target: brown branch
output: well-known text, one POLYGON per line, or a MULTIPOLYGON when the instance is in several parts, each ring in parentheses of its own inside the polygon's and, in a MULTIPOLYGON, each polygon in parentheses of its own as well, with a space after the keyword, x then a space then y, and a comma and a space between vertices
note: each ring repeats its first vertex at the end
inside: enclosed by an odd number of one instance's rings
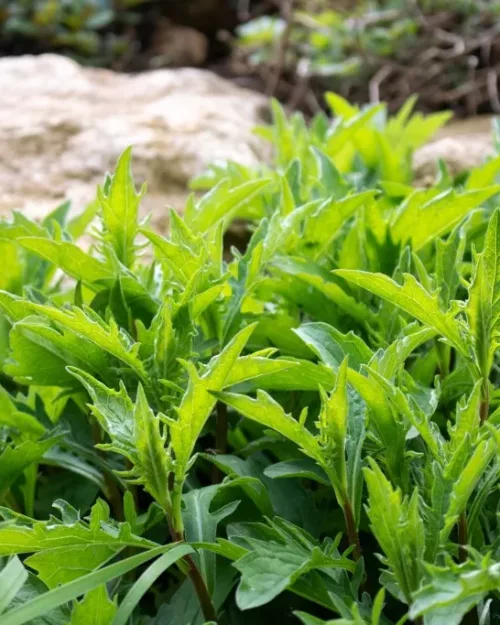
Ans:
POLYGON ((276 56, 276 62, 266 89, 266 95, 270 96, 274 96, 276 92, 282 75, 285 69, 286 55, 293 25, 293 16, 294 0, 281 0, 280 7, 280 14, 285 23, 285 26, 279 41, 276 56))

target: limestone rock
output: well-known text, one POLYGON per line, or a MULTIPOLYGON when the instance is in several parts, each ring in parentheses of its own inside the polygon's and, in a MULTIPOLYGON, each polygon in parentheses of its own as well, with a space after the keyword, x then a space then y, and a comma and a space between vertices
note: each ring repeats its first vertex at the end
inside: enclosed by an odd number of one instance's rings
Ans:
POLYGON ((143 204, 146 211, 153 211, 153 221, 159 228, 166 214, 165 206, 169 204, 181 210, 185 199, 188 180, 215 160, 235 159, 244 164, 255 165, 265 149, 251 130, 261 120, 267 104, 262 96, 242 89, 206 71, 195 69, 161 69, 137 75, 116 74, 108 70, 83 68, 69 59, 55 55, 0 58, 0 214, 16 209, 40 217, 69 196, 78 210, 94 198, 96 185, 102 182, 105 171, 112 171, 120 153, 129 145, 133 145, 133 165, 137 183, 147 180, 149 190, 143 204))
POLYGON ((446 163, 451 174, 456 175, 464 171, 477 166, 484 162, 493 153, 492 136, 492 118, 487 116, 463 120, 459 120, 448 125, 442 129, 435 139, 415 152, 413 159, 413 169, 415 176, 415 185, 420 186, 432 183, 437 173, 438 160, 441 159, 446 163))

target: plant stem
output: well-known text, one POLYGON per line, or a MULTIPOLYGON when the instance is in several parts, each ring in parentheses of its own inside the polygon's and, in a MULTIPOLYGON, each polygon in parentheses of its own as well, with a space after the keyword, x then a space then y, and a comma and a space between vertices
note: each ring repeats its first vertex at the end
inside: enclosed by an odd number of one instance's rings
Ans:
POLYGON ((439 372, 441 381, 449 375, 450 367, 450 348, 449 346, 438 341, 436 341, 436 347, 438 356, 439 364, 439 372))
POLYGON ((459 517, 458 526, 458 531, 459 553, 459 562, 462 563, 467 560, 467 552, 466 547, 468 543, 468 530, 466 514, 464 511, 459 517))
MULTIPOLYGON (((458 526, 459 557, 459 562, 464 563, 467 559, 468 554, 466 548, 465 548, 468 543, 468 530, 466 514, 464 511, 459 517, 458 526)), ((476 607, 475 606, 463 617, 463 625, 478 625, 479 621, 476 607)))
MULTIPOLYGON (((196 592, 205 621, 217 623, 217 614, 211 598, 208 589, 199 569, 196 564, 191 555, 185 555, 183 559, 188 569, 187 573, 190 578, 196 592)), ((178 532, 173 526, 168 515, 166 514, 169 529, 173 542, 184 542, 184 536, 178 532)))
MULTIPOLYGON (((122 496, 116 483, 106 471, 104 474, 104 480, 106 488, 105 494, 110 503, 114 518, 119 521, 123 521, 125 520, 122 496)), ((101 429, 99 424, 95 419, 92 428, 92 433, 94 445, 95 446, 99 445, 102 441, 101 429)), ((103 453, 99 450, 96 450, 99 456, 103 457, 103 453)))
MULTIPOLYGON (((215 448, 217 453, 224 454, 227 450, 228 428, 228 424, 227 405, 223 402, 218 401, 216 408, 216 427, 215 448)), ((212 483, 215 484, 222 482, 223 474, 218 467, 214 466, 212 474, 212 483)))
POLYGON ((347 533, 350 545, 354 546, 353 555, 354 558, 357 562, 359 560, 362 554, 359 538, 358 532, 356 526, 353 512, 352 507, 349 501, 347 500, 343 508, 344 515, 346 526, 347 533))
POLYGON ((480 406, 480 418, 481 424, 487 420, 489 411, 489 392, 488 379, 486 378, 483 382, 482 390, 482 394, 480 406))

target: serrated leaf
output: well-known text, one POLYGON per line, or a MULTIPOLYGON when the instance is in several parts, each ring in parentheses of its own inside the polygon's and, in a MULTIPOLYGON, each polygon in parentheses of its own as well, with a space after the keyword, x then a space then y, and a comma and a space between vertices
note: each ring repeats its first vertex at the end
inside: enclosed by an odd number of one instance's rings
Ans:
POLYGON ((112 320, 109 325, 101 320, 90 315, 90 311, 86 311, 75 307, 71 310, 61 310, 54 307, 36 304, 30 304, 30 308, 50 320, 86 339, 101 349, 114 356, 129 366, 142 380, 146 379, 146 373, 143 364, 138 356, 139 346, 123 334, 112 320))
POLYGON ((85 338, 65 328, 61 332, 50 326, 48 322, 40 318, 28 317, 14 325, 10 333, 10 359, 3 369, 21 384, 28 384, 46 386, 74 387, 74 381, 66 369, 69 366, 84 367, 95 374, 99 373, 105 377, 108 366, 105 353, 85 338))
POLYGON ((301 545, 298 541, 294 541, 289 535, 282 534, 284 542, 269 541, 265 542, 257 539, 247 539, 253 549, 236 562, 234 566, 241 572, 241 578, 236 595, 236 601, 239 608, 245 610, 264 605, 272 600, 287 588, 291 586, 307 573, 316 569, 326 570, 331 569, 339 569, 354 570, 353 562, 345 558, 328 556, 317 547, 301 545))
POLYGON ((346 357, 339 368, 335 385, 330 397, 323 391, 321 395, 321 408, 318 423, 320 445, 322 446, 324 455, 331 468, 331 475, 335 476, 333 484, 335 485, 337 500, 342 507, 346 504, 348 483, 347 469, 345 453, 349 407, 347 388, 347 369, 348 357, 346 357))
POLYGON ((460 327, 454 316, 459 312, 451 310, 443 312, 440 308, 437 296, 429 293, 416 280, 411 274, 404 274, 404 283, 400 285, 390 278, 382 274, 373 274, 368 272, 353 270, 337 270, 335 273, 350 282, 369 291, 374 294, 394 304, 423 323, 435 329, 439 334, 447 339, 458 351, 466 356, 468 355, 460 327))
POLYGON ((75 599, 85 593, 134 569, 155 557, 169 550, 184 554, 192 549, 187 545, 180 545, 172 544, 164 547, 158 547, 131 557, 88 574, 82 577, 34 598, 26 603, 7 612, 4 616, 2 625, 22 625, 41 615, 45 614, 51 610, 75 599))
MULTIPOLYGON (((214 511, 210 510, 212 502, 218 491, 221 487, 217 484, 200 489, 193 490, 186 494, 183 499, 184 504, 183 515, 186 536, 186 540, 191 543, 215 542, 218 524, 224 519, 235 511, 240 502, 233 502, 214 511)), ((206 582, 209 593, 213 596, 216 589, 216 565, 215 554, 201 550, 195 559, 206 582)))
POLYGON ((244 395, 224 392, 212 392, 214 396, 237 410, 246 417, 260 424, 275 430, 296 444, 303 453, 316 460, 321 460, 321 451, 317 440, 304 426, 289 414, 285 413, 283 409, 270 395, 263 391, 257 391, 257 398, 253 399, 244 395))
POLYGON ((475 341, 475 351, 481 374, 484 379, 488 378, 498 344, 497 336, 500 326, 500 210, 496 209, 489 222, 485 238, 484 249, 477 259, 474 276, 469 289, 469 298, 466 310, 469 322, 475 341))
POLYGON ((186 216, 187 224, 196 232, 205 232, 221 220, 233 215, 240 207, 253 198, 269 185, 269 179, 258 179, 242 183, 232 189, 228 180, 223 180, 200 200, 192 213, 186 216))
POLYGON ((410 196, 399 212, 397 218, 391 228, 394 239, 404 241, 410 240, 414 250, 419 250, 426 244, 438 237, 450 231, 468 212, 499 192, 500 186, 494 186, 484 189, 477 189, 458 194, 451 190, 435 197, 426 203, 415 201, 413 196, 410 196))
POLYGON ((421 567, 425 546, 424 524, 419 514, 418 494, 416 490, 410 499, 403 498, 400 490, 394 488, 374 461, 369 457, 370 468, 366 468, 364 472, 369 494, 369 505, 367 512, 374 535, 382 548, 407 603, 411 603, 412 594, 419 588, 423 574, 421 567))
POLYGON ((101 448, 112 450, 125 456, 134 466, 126 473, 127 478, 134 483, 142 484, 164 511, 169 511, 171 505, 169 496, 168 477, 172 467, 171 459, 165 448, 166 436, 163 432, 159 417, 154 415, 148 403, 143 387, 139 384, 135 406, 122 384, 118 392, 107 387, 88 374, 78 369, 69 368, 70 373, 82 382, 92 399, 91 411, 102 427, 110 435, 111 445, 101 445, 101 448))
POLYGON ((111 279, 115 276, 112 268, 106 263, 91 256, 76 245, 70 242, 64 241, 57 241, 46 238, 36 237, 22 237, 17 240, 24 248, 33 252, 56 266, 69 276, 84 283, 93 290, 98 291, 102 288, 98 281, 108 278, 111 279))
MULTIPOLYGON (((340 280, 320 266, 304 259, 289 257, 278 257, 272 262, 273 266, 285 273, 293 276, 297 279, 302 281, 306 284, 314 287, 328 299, 338 306, 344 312, 361 323, 367 323, 374 320, 374 316, 370 309, 364 304, 355 300, 346 290, 340 280)), ((342 272, 336 271, 337 274, 344 277, 342 272)))
POLYGON ((497 589, 500 577, 500 565, 496 562, 492 562, 490 557, 485 557, 479 564, 467 563, 460 566, 436 567, 428 567, 430 582, 422 587, 416 594, 410 610, 410 618, 415 618, 421 615, 425 615, 425 623, 432 625, 460 625, 465 614, 481 601, 490 590, 497 589))
POLYGON ((135 257, 135 242, 138 226, 139 203, 145 192, 145 185, 137 195, 131 169, 131 148, 127 148, 120 157, 117 163, 116 168, 109 185, 98 188, 98 199, 101 208, 104 230, 103 235, 111 244, 119 261, 126 267, 131 267, 135 257))
POLYGON ((465 509, 475 487, 484 473, 492 458, 495 451, 495 447, 492 439, 481 441, 460 474, 455 479, 449 501, 449 506, 445 516, 445 524, 441 532, 441 542, 445 541, 451 531, 459 516, 465 509))
POLYGON ((169 429, 171 445, 175 455, 175 489, 179 503, 179 497, 193 451, 197 440, 216 403, 216 399, 211 392, 222 390, 236 361, 244 348, 255 326, 249 326, 237 334, 218 356, 213 357, 201 377, 191 362, 188 368, 189 381, 187 389, 177 410, 177 418, 169 420, 169 429))
POLYGON ((363 340, 352 332, 345 335, 332 326, 325 323, 308 323, 302 325, 293 331, 321 358, 321 360, 336 371, 346 356, 349 356, 349 364, 352 369, 359 370, 362 364, 367 364, 373 355, 373 352, 363 340))
MULTIPOLYGON (((26 564, 38 571, 39 577, 51 588, 84 575, 98 567, 113 557, 125 547, 130 546, 146 549, 156 547, 155 543, 133 535, 127 523, 116 526, 110 525, 109 510, 103 502, 98 501, 93 507, 88 523, 75 518, 62 522, 53 518, 47 522, 33 520, 23 516, 19 519, 14 518, 14 522, 6 522, 0 525, 0 555, 25 554, 33 554, 25 560, 26 564), (61 558, 65 560, 65 566, 61 567, 61 558)), ((5 516, 4 508, 0 512, 5 516)))
POLYGON ((105 585, 101 585, 87 593, 84 598, 80 601, 75 602, 72 612, 70 625, 112 625, 117 610, 117 606, 115 602, 110 600, 105 585))
MULTIPOLYGON (((59 442, 61 438, 61 434, 50 435, 37 441, 29 440, 25 440, 17 444, 11 443, 5 447, 0 455, 0 502, 14 482, 19 478, 28 467, 40 460, 46 451, 59 442)), ((0 554, 2 549, 0 545, 0 554)))

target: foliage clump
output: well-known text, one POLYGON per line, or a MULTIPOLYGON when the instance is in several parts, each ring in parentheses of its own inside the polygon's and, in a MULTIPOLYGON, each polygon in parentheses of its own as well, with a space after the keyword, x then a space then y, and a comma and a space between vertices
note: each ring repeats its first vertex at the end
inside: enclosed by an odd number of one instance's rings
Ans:
POLYGON ((290 623, 356 625, 493 623, 500 617, 498 348, 500 324, 500 269, 499 156, 454 180, 442 165, 437 181, 427 189, 411 187, 411 154, 447 117, 412 115, 412 101, 389 120, 382 105, 358 110, 333 93, 326 99, 336 116, 333 124, 321 113, 307 126, 299 114, 289 119, 275 102, 273 124, 258 131, 275 145, 274 163, 256 170, 233 163, 217 165, 193 183, 196 188, 211 188, 201 199, 189 198, 183 217, 172 211, 168 238, 153 232, 139 216, 140 198, 132 179, 130 150, 125 152, 89 207, 75 218, 63 204, 38 224, 18 213, 1 225, 0 326, 0 611, 3 624, 109 625, 290 623), (252 236, 244 250, 224 251, 224 234, 237 217, 252 223, 252 236), (86 230, 94 237, 90 249, 77 243, 86 230))
POLYGON ((96 65, 111 65, 130 53, 136 38, 132 28, 141 21, 141 15, 137 10, 141 5, 145 5, 149 0, 120 0, 116 2, 109 0, 78 0, 74 1, 56 0, 8 0, 0 4, 0 42, 4 50, 13 54, 22 54, 28 52, 46 52, 53 51, 69 55, 84 63, 89 62, 96 65))
POLYGON ((498 61, 499 32, 497 27, 500 5, 497 0, 385 0, 362 0, 355 2, 332 2, 328 0, 280 0, 276 3, 281 9, 273 14, 259 14, 236 28, 235 65, 240 72, 244 68, 258 79, 265 77, 267 91, 296 107, 313 112, 321 105, 320 96, 325 90, 333 90, 354 102, 386 101, 396 112, 410 93, 419 93, 419 106, 426 112, 452 108, 457 114, 470 116, 480 112, 498 112, 498 82, 495 71, 498 61))

